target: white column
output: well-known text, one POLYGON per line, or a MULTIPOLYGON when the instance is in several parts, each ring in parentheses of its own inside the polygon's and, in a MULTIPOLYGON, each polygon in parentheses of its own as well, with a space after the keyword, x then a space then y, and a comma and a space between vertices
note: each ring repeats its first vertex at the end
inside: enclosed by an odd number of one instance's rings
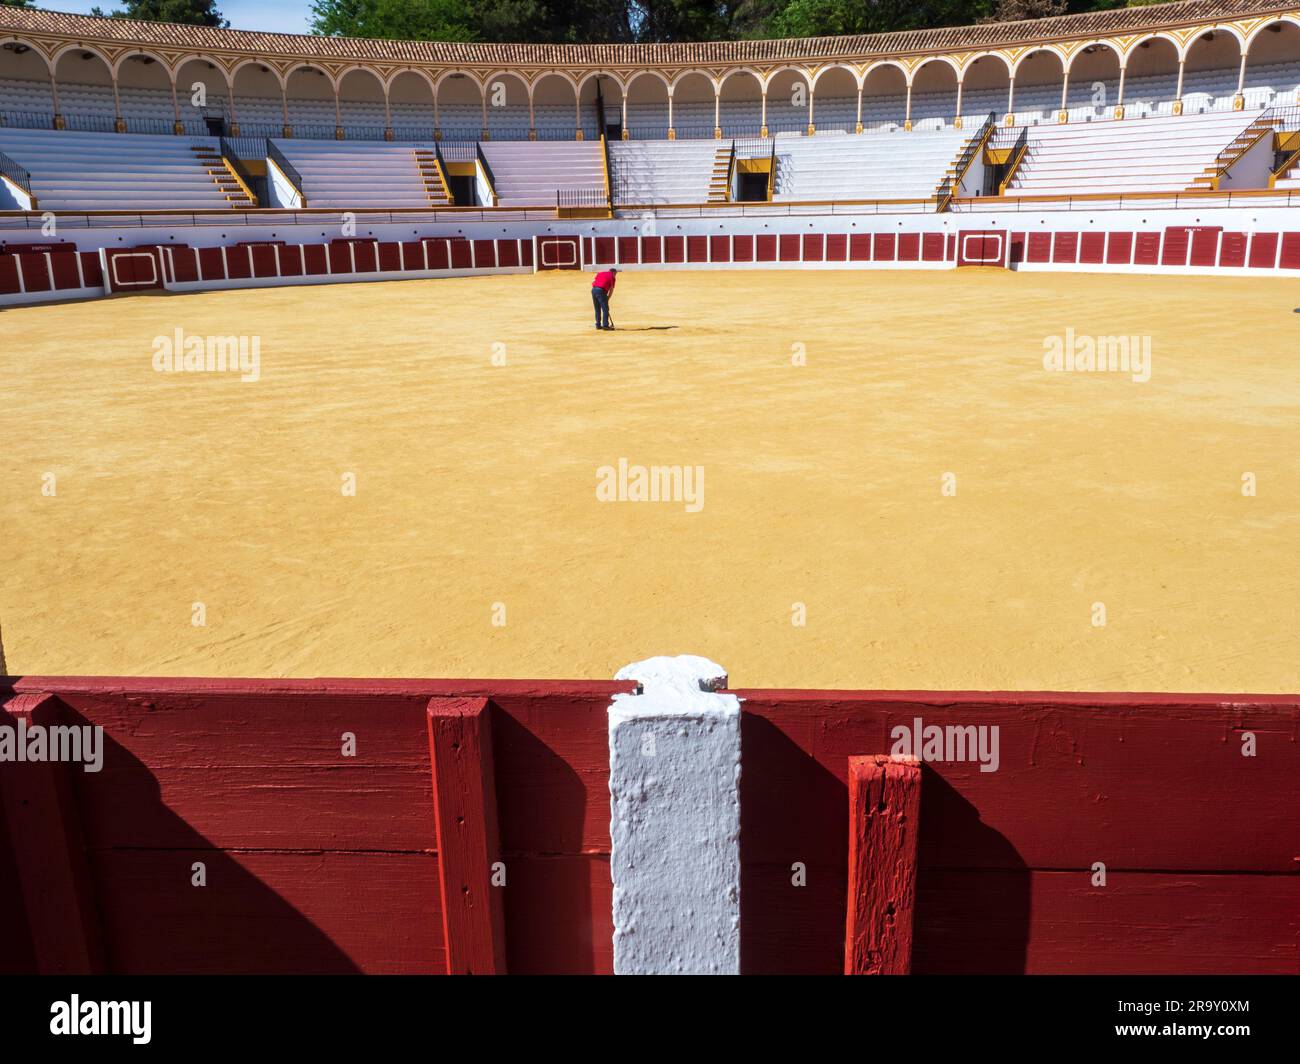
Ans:
POLYGON ((704 658, 690 656, 652 658, 623 668, 615 678, 638 681, 641 693, 615 696, 608 712, 611 808, 611 874, 613 883, 614 967, 615 974, 738 974, 740 965, 740 706, 737 697, 715 693, 726 686, 725 670, 704 658))

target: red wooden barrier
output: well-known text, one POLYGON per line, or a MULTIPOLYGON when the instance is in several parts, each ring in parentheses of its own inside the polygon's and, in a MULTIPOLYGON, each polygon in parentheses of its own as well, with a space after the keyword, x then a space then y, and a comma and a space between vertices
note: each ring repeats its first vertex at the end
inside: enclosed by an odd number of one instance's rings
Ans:
POLYGON ((921 779, 920 764, 916 759, 878 755, 849 759, 849 878, 844 970, 847 975, 885 974, 892 975, 910 974, 917 873, 917 845, 920 820, 921 779))
MULTIPOLYGON (((78 813, 72 793, 71 765, 46 761, 7 763, 0 772, 0 799, 15 870, 17 874, 36 971, 42 974, 95 974, 103 969, 101 934, 78 813)), ((13 697, 0 713, 0 722, 12 727, 47 727, 66 724, 60 701, 48 695, 24 694, 13 697)))
POLYGON ((468 699, 432 698, 427 706, 447 974, 506 974, 506 960, 501 883, 493 884, 493 876, 505 873, 500 858, 489 704, 485 698, 468 699))

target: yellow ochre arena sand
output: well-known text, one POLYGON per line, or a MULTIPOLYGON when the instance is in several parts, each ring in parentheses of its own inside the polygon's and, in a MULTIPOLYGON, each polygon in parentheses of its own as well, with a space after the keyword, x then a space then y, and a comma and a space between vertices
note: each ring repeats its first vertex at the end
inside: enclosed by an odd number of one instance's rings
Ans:
POLYGON ((943 272, 642 272, 623 271, 611 307, 620 332, 595 332, 587 276, 571 273, 218 292, 15 309, 0 314, 5 425, 0 487, 4 551, 0 636, 9 673, 602 678, 650 654, 703 653, 746 686, 1287 692, 1300 686, 1300 291, 1293 280, 943 272), (184 333, 259 336, 261 379, 153 370, 153 337, 184 333), (1152 376, 1045 372, 1044 337, 1075 335, 1151 335, 1152 376), (597 501, 598 469, 628 464, 704 467, 703 505, 597 501))

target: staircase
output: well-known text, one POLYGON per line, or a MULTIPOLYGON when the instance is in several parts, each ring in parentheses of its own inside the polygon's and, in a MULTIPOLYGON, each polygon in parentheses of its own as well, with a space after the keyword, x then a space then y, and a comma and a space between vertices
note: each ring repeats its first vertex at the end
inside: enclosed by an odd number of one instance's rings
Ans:
POLYGON ((1265 136, 1272 137, 1281 122, 1270 109, 1262 114, 1243 130, 1191 184, 1188 190, 1211 191, 1218 189, 1221 178, 1252 148, 1265 136))
POLYGON ((727 202, 731 200, 731 191, 729 183, 731 161, 733 148, 729 141, 727 146, 718 148, 715 155, 708 193, 708 202, 712 203, 727 202))
POLYGON ((190 149, 198 163, 204 168, 216 187, 233 209, 255 208, 257 204, 245 190, 236 177, 231 173, 218 149, 204 145, 191 145, 190 149))
POLYGON ((436 207, 452 206, 452 200, 445 178, 434 151, 417 147, 413 152, 416 165, 422 179, 431 206, 436 207))

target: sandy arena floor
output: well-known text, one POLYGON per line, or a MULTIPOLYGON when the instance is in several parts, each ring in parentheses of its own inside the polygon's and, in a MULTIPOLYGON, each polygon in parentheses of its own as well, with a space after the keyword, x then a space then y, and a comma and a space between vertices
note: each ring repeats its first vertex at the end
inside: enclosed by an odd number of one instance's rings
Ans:
POLYGON ((1300 677, 1300 288, 1288 280, 960 273, 624 273, 613 307, 621 332, 594 332, 585 275, 557 274, 144 297, 0 312, 5 433, 0 458, 0 637, 9 673, 569 677, 609 677, 622 664, 657 653, 699 652, 725 664, 737 686, 1297 692, 1300 677), (1152 377, 1043 371, 1044 336, 1151 333, 1152 377), (262 379, 153 370, 154 336, 257 334, 262 379), (597 470, 627 463, 704 467, 703 505, 597 501, 597 470), (1245 473, 1255 474, 1257 495, 1242 495, 1245 473))

